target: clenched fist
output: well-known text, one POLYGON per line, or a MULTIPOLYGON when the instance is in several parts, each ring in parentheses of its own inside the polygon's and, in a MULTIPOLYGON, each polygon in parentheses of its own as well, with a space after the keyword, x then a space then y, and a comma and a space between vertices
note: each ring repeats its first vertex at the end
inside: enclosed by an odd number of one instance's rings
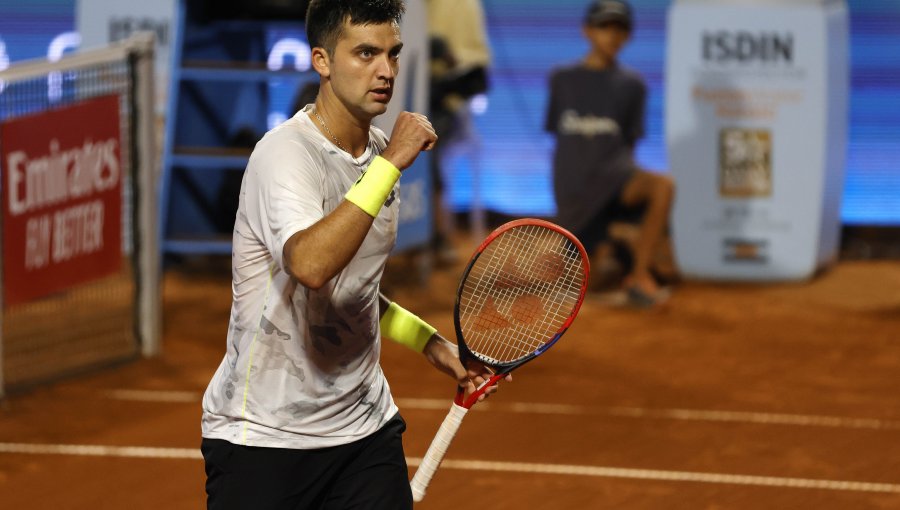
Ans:
POLYGON ((437 136, 429 120, 424 115, 410 112, 402 112, 398 117, 395 124, 388 144, 381 156, 389 161, 401 171, 412 165, 419 153, 424 150, 431 150, 437 141, 437 136))

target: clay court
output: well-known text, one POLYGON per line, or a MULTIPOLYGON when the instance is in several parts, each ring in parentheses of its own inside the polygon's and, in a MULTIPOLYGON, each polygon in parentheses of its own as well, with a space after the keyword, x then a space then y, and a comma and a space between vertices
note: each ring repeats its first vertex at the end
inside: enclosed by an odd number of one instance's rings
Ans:
MULTIPOLYGON (((883 261, 845 261, 807 283, 758 285, 681 282, 666 307, 651 311, 630 310, 589 299, 568 334, 545 356, 515 373, 515 381, 469 414, 420 508, 438 510, 472 506, 509 509, 613 508, 632 509, 884 509, 900 507, 900 264, 883 261)), ((11 394, 0 412, 0 498, 4 509, 195 509, 204 507, 203 464, 199 454, 200 396, 222 356, 230 302, 230 282, 226 259, 170 267, 165 274, 163 355, 156 359, 142 359, 11 394)), ((455 387, 419 356, 393 343, 384 348, 383 365, 408 426, 405 441, 411 473, 445 415, 455 387)), ((425 286, 415 281, 404 257, 390 263, 384 289, 450 336, 455 286, 463 265, 433 271, 425 286)))

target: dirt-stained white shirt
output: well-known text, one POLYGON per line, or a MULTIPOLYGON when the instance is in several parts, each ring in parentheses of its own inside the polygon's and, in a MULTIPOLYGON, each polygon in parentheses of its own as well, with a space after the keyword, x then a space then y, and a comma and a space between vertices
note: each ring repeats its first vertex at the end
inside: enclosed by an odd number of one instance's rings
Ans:
POLYGON ((308 228, 335 209, 343 201, 345 193, 388 143, 385 134, 372 126, 366 151, 357 159, 338 148, 316 128, 308 106, 267 134, 255 146, 244 175, 233 236, 232 271, 233 300, 225 356, 210 382, 203 399, 202 435, 206 438, 223 439, 239 445, 308 449, 347 444, 375 432, 398 411, 379 363, 381 349, 378 292, 386 260, 395 243, 399 214, 399 184, 392 191, 353 260, 320 290, 307 289, 286 273, 282 256, 285 243, 296 232, 308 228))

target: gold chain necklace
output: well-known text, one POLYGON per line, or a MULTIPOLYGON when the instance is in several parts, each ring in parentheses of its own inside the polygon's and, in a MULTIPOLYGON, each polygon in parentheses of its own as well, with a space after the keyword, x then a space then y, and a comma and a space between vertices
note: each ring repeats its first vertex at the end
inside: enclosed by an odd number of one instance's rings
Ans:
POLYGON ((332 139, 339 148, 345 152, 352 155, 343 145, 328 127, 321 116, 319 114, 317 108, 313 108, 313 113, 320 123, 325 131, 332 139))

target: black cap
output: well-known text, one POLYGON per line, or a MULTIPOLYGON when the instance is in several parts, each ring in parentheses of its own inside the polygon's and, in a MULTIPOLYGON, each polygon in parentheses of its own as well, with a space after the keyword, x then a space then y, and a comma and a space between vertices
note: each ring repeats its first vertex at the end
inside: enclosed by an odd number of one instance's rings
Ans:
POLYGON ((595 0, 590 3, 587 10, 584 21, 585 25, 597 26, 612 23, 620 24, 630 31, 633 26, 633 19, 631 6, 625 0, 595 0))

